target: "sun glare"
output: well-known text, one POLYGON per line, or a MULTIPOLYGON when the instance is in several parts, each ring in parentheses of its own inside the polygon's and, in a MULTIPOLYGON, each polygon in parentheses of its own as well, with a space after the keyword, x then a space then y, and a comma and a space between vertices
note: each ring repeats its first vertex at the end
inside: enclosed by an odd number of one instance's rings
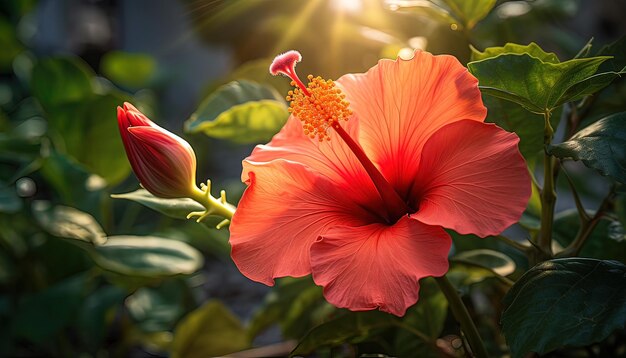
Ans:
POLYGON ((362 1, 363 0, 335 0, 331 2, 331 3, 334 8, 339 11, 343 11, 348 12, 355 13, 361 10, 363 6, 362 1))

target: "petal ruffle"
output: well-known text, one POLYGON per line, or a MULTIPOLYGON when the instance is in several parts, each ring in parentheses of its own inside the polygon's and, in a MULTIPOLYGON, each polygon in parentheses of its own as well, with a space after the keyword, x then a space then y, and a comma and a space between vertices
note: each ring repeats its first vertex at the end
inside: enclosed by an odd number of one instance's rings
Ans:
POLYGON ((498 234, 518 220, 526 206, 531 193, 530 178, 525 162, 517 147, 519 139, 515 134, 507 132, 493 124, 486 124, 473 121, 461 121, 445 126, 432 135, 423 148, 418 176, 414 186, 413 198, 418 201, 419 211, 410 217, 427 224, 438 225, 453 229, 462 234, 472 233, 482 237, 498 234))
POLYGON ((411 60, 382 60, 365 74, 351 74, 341 77, 337 82, 346 95, 352 110, 358 115, 359 127, 359 141, 368 155, 379 167, 386 178, 397 190, 402 197, 406 197, 410 191, 411 183, 417 172, 419 159, 423 145, 432 134, 446 124, 465 119, 483 122, 486 114, 478 87, 478 82, 456 58, 447 55, 435 56, 426 52, 417 51, 411 60))
POLYGON ((324 295, 329 302, 339 307, 348 308, 355 311, 378 309, 399 316, 404 315, 406 309, 417 301, 419 294, 419 279, 429 276, 441 276, 448 270, 448 254, 451 244, 450 236, 440 227, 426 225, 405 216, 392 226, 373 224, 361 226, 339 226, 331 228, 318 239, 311 247, 311 267, 314 281, 324 287, 324 295))
POLYGON ((273 286, 274 278, 288 276, 300 277, 310 273, 310 245, 329 227, 337 224, 360 225, 373 220, 371 215, 356 205, 342 193, 348 189, 338 187, 326 178, 317 174, 300 164, 283 160, 276 160, 263 164, 245 163, 248 178, 247 182, 248 186, 232 219, 230 241, 232 247, 231 256, 241 272, 250 279, 273 286))

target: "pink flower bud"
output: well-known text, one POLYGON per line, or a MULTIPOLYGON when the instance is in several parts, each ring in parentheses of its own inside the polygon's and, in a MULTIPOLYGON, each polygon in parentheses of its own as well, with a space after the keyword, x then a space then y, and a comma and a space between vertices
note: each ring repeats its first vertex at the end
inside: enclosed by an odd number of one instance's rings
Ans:
POLYGON ((127 156, 134 172, 144 188, 156 196, 164 198, 173 198, 190 197, 197 189, 195 180, 196 164, 195 154, 191 146, 183 139, 155 124, 132 105, 125 102, 123 108, 117 107, 118 125, 127 156))

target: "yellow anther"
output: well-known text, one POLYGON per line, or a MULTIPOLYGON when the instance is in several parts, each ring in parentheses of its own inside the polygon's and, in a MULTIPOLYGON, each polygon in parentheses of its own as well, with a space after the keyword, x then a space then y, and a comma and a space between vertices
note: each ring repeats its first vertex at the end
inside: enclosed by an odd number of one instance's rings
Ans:
POLYGON ((311 75, 307 76, 309 82, 305 91, 299 87, 289 92, 288 100, 290 103, 289 111, 302 121, 304 134, 312 139, 316 138, 320 141, 329 140, 328 129, 341 120, 347 120, 352 114, 349 105, 341 91, 332 80, 325 80, 320 77, 315 77, 311 75))

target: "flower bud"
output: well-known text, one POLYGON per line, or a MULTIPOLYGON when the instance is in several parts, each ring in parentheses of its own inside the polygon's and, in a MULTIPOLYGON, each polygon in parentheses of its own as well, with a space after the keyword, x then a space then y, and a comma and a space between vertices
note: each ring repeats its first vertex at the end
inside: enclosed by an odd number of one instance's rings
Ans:
POLYGON ((117 107, 118 123, 122 140, 132 169, 143 187, 156 196, 164 198, 174 198, 189 197, 199 190, 196 186, 196 158, 192 147, 183 139, 155 124, 132 105, 125 102, 123 108, 117 107))

